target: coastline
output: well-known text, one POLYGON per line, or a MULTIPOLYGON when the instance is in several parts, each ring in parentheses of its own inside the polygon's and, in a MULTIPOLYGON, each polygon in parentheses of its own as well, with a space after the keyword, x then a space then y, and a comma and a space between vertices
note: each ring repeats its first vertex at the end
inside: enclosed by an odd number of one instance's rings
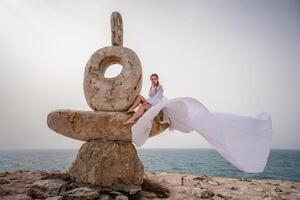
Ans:
MULTIPOLYGON (((270 179, 296 181, 300 183, 300 150, 271 150, 269 159, 266 167, 263 173, 255 174, 246 174, 239 171, 229 164, 223 159, 212 149, 159 149, 155 148, 153 149, 138 149, 138 153, 139 157, 143 163, 146 172, 159 172, 197 174, 206 174, 212 176, 229 177, 255 179, 270 179)), ((0 150, 0 172, 19 170, 43 170, 47 171, 60 170, 67 170, 75 159, 78 149, 29 149, 12 150, 0 150)))
POLYGON ((300 182, 289 181, 285 180, 261 179, 229 178, 224 177, 210 176, 203 174, 197 175, 182 173, 146 172, 143 177, 143 181, 142 190, 138 191, 130 191, 126 192, 116 191, 112 191, 106 188, 101 188, 86 184, 79 184, 71 180, 67 171, 52 171, 30 170, 17 170, 0 173, 0 200, 21 200, 42 199, 53 200, 86 199, 244 199, 300 199, 300 182))

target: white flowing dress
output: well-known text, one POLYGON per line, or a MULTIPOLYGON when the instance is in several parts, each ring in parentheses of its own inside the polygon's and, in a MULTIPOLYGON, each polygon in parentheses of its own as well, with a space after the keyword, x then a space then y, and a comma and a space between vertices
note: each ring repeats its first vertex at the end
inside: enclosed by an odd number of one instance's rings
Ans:
POLYGON ((229 162, 243 172, 252 173, 256 173, 263 172, 266 165, 270 150, 272 138, 272 125, 270 116, 264 112, 260 112, 253 116, 246 116, 222 112, 210 112, 202 103, 191 97, 184 97, 174 98, 169 100, 163 96, 163 89, 161 85, 157 87, 157 91, 154 95, 150 88, 148 101, 152 104, 151 108, 145 112, 143 116, 131 127, 133 143, 137 146, 142 146, 148 138, 152 127, 153 118, 162 110, 163 112, 163 121, 160 123, 170 123, 169 130, 173 131, 176 130, 187 133, 195 131, 202 135, 215 150, 229 162))

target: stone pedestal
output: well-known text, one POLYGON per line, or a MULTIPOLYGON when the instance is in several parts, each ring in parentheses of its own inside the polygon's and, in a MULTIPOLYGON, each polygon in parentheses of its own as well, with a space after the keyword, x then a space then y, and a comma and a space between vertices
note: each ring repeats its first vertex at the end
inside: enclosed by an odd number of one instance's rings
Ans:
POLYGON ((143 181, 144 168, 143 165, 139 159, 135 148, 131 142, 121 141, 113 141, 93 140, 82 145, 75 161, 71 166, 69 170, 69 173, 72 179, 80 183, 88 183, 115 190, 121 190, 129 192, 142 189, 140 187, 143 181))
MULTIPOLYGON (((88 183, 112 190, 119 190, 133 193, 141 189, 141 185, 143 181, 144 168, 138 157, 136 149, 131 142, 132 140, 131 125, 122 126, 133 114, 129 114, 125 112, 133 103, 141 91, 142 83, 142 68, 138 57, 135 52, 130 49, 123 46, 123 28, 121 15, 117 12, 113 12, 111 16, 112 46, 102 48, 93 53, 85 67, 83 85, 86 101, 93 111, 85 111, 65 109, 58 109, 53 111, 48 114, 47 121, 48 127, 57 132, 67 137, 87 142, 80 149, 75 161, 69 169, 70 177, 77 182, 82 183, 88 183), (109 66, 117 63, 123 66, 121 73, 115 77, 111 78, 105 78, 104 73, 109 66)), ((149 137, 159 134, 168 127, 168 124, 160 124, 164 114, 162 112, 154 118, 152 128, 149 137)))

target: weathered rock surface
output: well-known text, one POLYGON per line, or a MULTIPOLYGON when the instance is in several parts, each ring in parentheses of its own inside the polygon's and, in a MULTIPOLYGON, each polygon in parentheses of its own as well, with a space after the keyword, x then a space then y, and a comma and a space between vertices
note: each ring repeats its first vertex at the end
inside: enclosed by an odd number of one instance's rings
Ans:
POLYGON ((120 13, 116 11, 111 14, 111 38, 112 46, 123 46, 123 24, 122 17, 120 13))
POLYGON ((105 111, 126 111, 133 103, 136 98, 140 93, 142 85, 142 70, 139 58, 131 49, 125 47, 115 46, 108 46, 110 47, 105 47, 93 53, 87 64, 86 63, 84 78, 84 93, 88 104, 93 110, 98 111, 100 110, 105 111), (112 78, 108 78, 104 77, 105 70, 112 64, 119 64, 123 66, 121 73, 117 76, 112 78))
POLYGON ((72 179, 80 183, 88 183, 99 186, 103 187, 107 187, 118 190, 127 191, 133 191, 140 190, 140 186, 143 180, 144 169, 143 165, 139 159, 135 148, 131 142, 115 141, 111 141, 93 140, 82 145, 77 156, 75 161, 71 166, 69 170, 70 175, 72 179))
MULTIPOLYGON (((88 141, 97 139, 130 141, 132 141, 131 126, 123 126, 123 123, 129 119, 132 115, 125 112, 117 112, 95 111, 83 111, 64 109, 56 110, 48 114, 47 121, 49 127, 56 132, 68 137, 75 139, 84 141, 88 141)), ((150 136, 156 135, 164 131, 168 126, 168 124, 161 124, 160 121, 162 120, 163 114, 161 111, 158 116, 155 117, 151 131, 150 136)))
POLYGON ((216 177, 212 177, 205 175, 194 175, 179 173, 145 173, 143 179, 142 190, 132 194, 120 191, 106 190, 100 187, 84 184, 77 183, 71 180, 67 172, 53 171, 54 172, 36 171, 18 171, 8 172, 0 174, 0 200, 31 200, 36 199, 59 200, 73 200, 120 199, 163 199, 180 200, 185 199, 189 200, 198 199, 207 199, 222 200, 226 199, 239 200, 249 200, 272 199, 277 200, 281 199, 296 200, 300 199, 300 183, 281 180, 256 180, 216 177))

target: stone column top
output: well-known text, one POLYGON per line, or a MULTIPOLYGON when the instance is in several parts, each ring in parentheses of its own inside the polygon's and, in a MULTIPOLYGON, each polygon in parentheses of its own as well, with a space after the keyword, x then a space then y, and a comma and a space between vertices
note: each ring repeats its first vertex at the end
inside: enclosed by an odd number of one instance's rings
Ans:
POLYGON ((123 46, 123 23, 121 14, 118 12, 116 11, 111 14, 111 38, 112 46, 123 46))

